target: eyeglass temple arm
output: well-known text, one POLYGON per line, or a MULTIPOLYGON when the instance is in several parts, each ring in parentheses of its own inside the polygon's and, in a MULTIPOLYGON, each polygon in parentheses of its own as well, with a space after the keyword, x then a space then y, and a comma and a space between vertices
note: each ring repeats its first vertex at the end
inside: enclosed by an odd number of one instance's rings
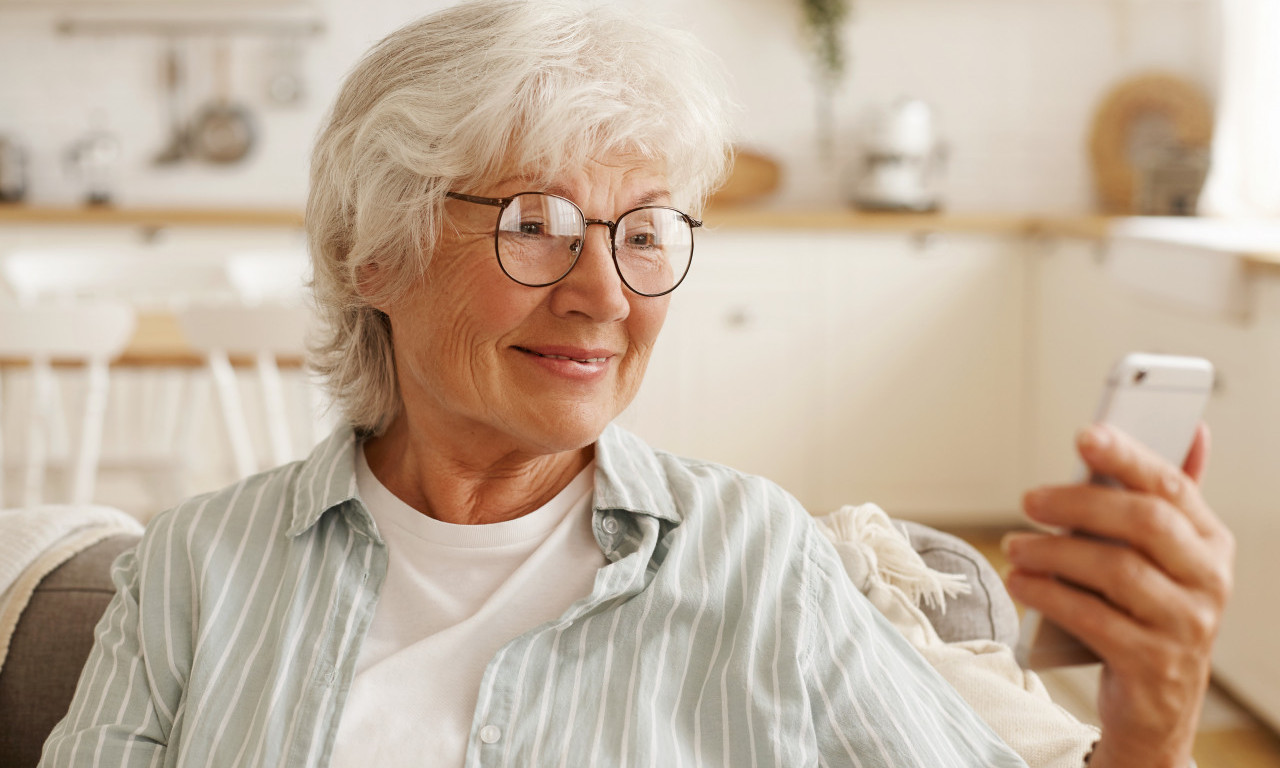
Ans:
MULTIPOLYGON (((472 203, 501 207, 505 207, 511 203, 514 197, 498 198, 492 198, 476 196, 453 192, 447 192, 446 197, 472 203)), ((616 222, 604 220, 583 218, 585 224, 604 224, 612 230, 616 222)), ((691 227, 696 228, 704 226, 704 222, 686 214, 678 211, 687 220, 691 227)))
POLYGON ((452 192, 447 192, 446 197, 472 203, 501 207, 507 206, 514 198, 492 198, 476 196, 452 192))

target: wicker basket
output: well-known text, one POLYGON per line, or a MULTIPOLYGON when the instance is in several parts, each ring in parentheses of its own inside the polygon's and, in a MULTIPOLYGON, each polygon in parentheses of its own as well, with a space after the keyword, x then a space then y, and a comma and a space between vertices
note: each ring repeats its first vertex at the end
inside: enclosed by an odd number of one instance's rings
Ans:
POLYGON ((1107 214, 1130 214, 1136 211, 1137 173, 1131 151, 1132 132, 1141 121, 1153 118, 1165 119, 1172 130, 1172 137, 1182 148, 1207 150, 1212 139, 1213 115, 1209 101, 1198 87, 1178 76, 1162 73, 1148 73, 1122 81, 1106 95, 1095 114, 1090 141, 1090 151, 1099 206, 1107 214))

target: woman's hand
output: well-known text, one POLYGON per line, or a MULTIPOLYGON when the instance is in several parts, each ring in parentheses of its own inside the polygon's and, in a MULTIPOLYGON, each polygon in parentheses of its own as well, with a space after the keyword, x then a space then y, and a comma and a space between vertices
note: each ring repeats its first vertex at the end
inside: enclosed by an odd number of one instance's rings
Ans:
POLYGON ((1205 502, 1198 487, 1207 463, 1209 435, 1203 423, 1181 471, 1116 429, 1096 424, 1082 431, 1077 441, 1080 454, 1091 471, 1116 479, 1123 489, 1085 484, 1037 488, 1024 497, 1024 510, 1036 522, 1115 541, 1110 542, 1084 537, 1033 533, 1012 535, 1005 546, 1013 568, 1007 582, 1012 596, 1077 636, 1104 661, 1098 705, 1103 731, 1090 763, 1094 766, 1189 766, 1199 714, 1210 675, 1210 653, 1232 585, 1235 544, 1232 535, 1205 502))

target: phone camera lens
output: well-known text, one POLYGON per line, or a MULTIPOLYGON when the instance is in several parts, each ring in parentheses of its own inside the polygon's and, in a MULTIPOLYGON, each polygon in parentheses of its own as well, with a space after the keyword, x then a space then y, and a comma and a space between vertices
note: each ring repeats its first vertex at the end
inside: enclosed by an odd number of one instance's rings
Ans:
POLYGON ((1133 381, 1135 384, 1139 384, 1143 382, 1147 377, 1148 371, 1144 369, 1140 369, 1134 372, 1133 381))

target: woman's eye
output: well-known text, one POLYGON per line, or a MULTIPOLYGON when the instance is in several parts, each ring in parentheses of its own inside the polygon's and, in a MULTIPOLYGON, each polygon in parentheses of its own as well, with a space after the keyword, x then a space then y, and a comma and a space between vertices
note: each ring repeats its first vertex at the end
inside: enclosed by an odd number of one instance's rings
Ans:
POLYGON ((655 246, 655 242, 653 233, 632 233, 627 235, 626 239, 626 243, 629 247, 642 248, 647 248, 655 246))
POLYGON ((522 221, 519 226, 521 234, 530 235, 542 235, 546 234, 544 223, 539 221, 522 221))

